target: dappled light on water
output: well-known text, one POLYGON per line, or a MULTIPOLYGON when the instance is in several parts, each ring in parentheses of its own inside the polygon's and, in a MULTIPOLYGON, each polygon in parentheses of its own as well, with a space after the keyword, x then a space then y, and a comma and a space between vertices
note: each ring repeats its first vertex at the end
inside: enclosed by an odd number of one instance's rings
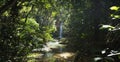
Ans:
POLYGON ((59 53, 54 55, 55 58, 62 58, 67 59, 74 56, 76 54, 69 52, 62 52, 64 53, 59 53))

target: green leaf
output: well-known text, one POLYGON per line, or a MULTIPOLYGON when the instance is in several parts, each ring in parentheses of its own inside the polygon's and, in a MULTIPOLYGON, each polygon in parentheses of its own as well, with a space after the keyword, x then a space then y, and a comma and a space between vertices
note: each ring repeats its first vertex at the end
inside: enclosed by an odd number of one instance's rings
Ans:
POLYGON ((120 15, 114 15, 114 18, 120 18, 120 15))
POLYGON ((45 6, 47 9, 51 7, 51 4, 47 3, 46 2, 45 6))
POLYGON ((116 28, 110 25, 102 25, 103 26, 99 28, 101 29, 110 28, 116 28))
POLYGON ((55 12, 52 12, 52 15, 53 17, 56 16, 57 12, 53 11, 55 12))
POLYGON ((112 10, 118 11, 117 10, 120 8, 118 6, 113 6, 109 8, 112 10))

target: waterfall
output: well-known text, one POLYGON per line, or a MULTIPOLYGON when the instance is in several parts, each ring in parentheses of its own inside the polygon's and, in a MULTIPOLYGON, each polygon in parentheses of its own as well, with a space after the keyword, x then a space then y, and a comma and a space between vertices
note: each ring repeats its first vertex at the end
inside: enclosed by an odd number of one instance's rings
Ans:
POLYGON ((60 22, 60 26, 59 35, 60 40, 62 37, 63 27, 62 29, 63 22, 60 22))

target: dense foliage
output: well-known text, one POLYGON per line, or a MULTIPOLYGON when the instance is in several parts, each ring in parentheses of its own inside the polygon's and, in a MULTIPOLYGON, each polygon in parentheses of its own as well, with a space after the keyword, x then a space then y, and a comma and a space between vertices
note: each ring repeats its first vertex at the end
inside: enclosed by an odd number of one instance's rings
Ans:
MULTIPOLYGON (((76 1, 72 1, 72 7, 73 5, 72 13, 70 18, 68 27, 69 27, 68 37, 70 48, 71 50, 71 47, 73 51, 79 51, 78 58, 82 57, 81 61, 83 62, 87 60, 87 61, 91 61, 89 59, 97 55, 100 55, 100 52, 105 49, 109 48, 109 53, 108 51, 106 55, 110 53, 111 50, 119 51, 120 44, 119 41, 119 28, 118 30, 119 26, 119 6, 118 2, 120 1, 116 0, 118 1, 114 1, 108 0, 110 1, 99 0, 101 1, 93 0, 83 0, 85 1, 81 0, 77 1, 77 0, 76 1), (85 58, 89 57, 88 58, 88 59, 85 58)), ((77 62, 78 59, 75 59, 75 62, 77 62)))
POLYGON ((59 37, 59 26, 62 21, 63 23, 63 37, 67 38, 68 47, 71 50, 75 52, 79 50, 80 54, 78 54, 78 58, 83 56, 83 61, 86 60, 90 61, 89 59, 93 58, 94 56, 99 54, 100 51, 104 49, 109 48, 109 52, 112 50, 118 51, 120 50, 119 46, 120 44, 119 39, 120 41, 120 5, 120 1, 118 0, 113 1, 113 0, 65 0, 0 0, 0 48, 0 61, 3 62, 21 62, 26 61, 26 55, 32 51, 32 49, 36 48, 41 47, 41 45, 49 41, 59 37), (86 57, 88 57, 88 59, 84 59, 86 57))
POLYGON ((10 0, 6 1, 2 0, 0 1, 2 4, 0 6, 0 38, 0 61, 3 62, 17 62, 26 61, 26 55, 31 52, 32 49, 34 48, 41 47, 41 43, 42 44, 47 40, 51 40, 52 38, 52 37, 51 33, 55 31, 54 22, 54 18, 55 14, 52 14, 53 10, 49 8, 50 3, 47 2, 49 1, 30 1, 14 0, 10 0), (39 4, 40 3, 42 4, 39 4))

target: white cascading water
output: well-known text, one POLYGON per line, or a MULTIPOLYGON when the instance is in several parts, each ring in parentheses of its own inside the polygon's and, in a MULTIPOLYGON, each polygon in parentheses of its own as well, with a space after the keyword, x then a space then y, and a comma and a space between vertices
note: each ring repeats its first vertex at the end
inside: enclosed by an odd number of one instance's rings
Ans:
POLYGON ((61 22, 60 25, 59 37, 61 40, 62 36, 63 28, 62 29, 63 22, 61 22))

